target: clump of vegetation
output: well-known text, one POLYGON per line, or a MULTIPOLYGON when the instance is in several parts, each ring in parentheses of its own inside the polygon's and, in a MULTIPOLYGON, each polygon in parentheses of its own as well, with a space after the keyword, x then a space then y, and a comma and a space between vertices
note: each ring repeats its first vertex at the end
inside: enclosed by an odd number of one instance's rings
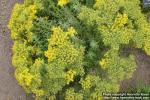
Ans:
POLYGON ((43 100, 57 100, 61 98, 61 100, 99 100, 103 99, 102 92, 110 92, 117 93, 119 90, 119 82, 126 78, 130 78, 135 69, 135 62, 134 55, 130 54, 127 56, 122 56, 120 50, 125 47, 139 48, 145 51, 150 56, 150 27, 145 17, 141 12, 139 0, 80 0, 25 0, 23 4, 16 4, 13 10, 8 26, 11 31, 11 36, 14 41, 12 62, 15 68, 15 76, 20 85, 24 88, 26 92, 34 94, 36 99, 43 100))

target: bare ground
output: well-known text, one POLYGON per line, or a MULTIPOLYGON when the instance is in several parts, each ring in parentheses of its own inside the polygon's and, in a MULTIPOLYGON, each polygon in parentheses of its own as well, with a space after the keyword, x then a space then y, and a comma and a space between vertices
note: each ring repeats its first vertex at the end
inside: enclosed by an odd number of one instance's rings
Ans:
MULTIPOLYGON (((21 87, 18 84, 15 78, 14 77, 14 70, 11 64, 11 57, 12 53, 11 52, 12 42, 10 38, 9 30, 7 28, 7 23, 10 16, 11 11, 13 6, 15 2, 21 2, 24 0, 0 0, 0 38, 0 100, 28 100, 25 93, 21 87)), ((135 50, 134 53, 136 57, 137 66, 137 70, 133 73, 133 77, 132 78, 128 80, 124 80, 122 83, 121 81, 120 90, 123 91, 127 88, 131 87, 135 87, 136 83, 137 85, 140 80, 146 84, 150 84, 150 57, 149 57, 144 53, 139 50, 135 50)))

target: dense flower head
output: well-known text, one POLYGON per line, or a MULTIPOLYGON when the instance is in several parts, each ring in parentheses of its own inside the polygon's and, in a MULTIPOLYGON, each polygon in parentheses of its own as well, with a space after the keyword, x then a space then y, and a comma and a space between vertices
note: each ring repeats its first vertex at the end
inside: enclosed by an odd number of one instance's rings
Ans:
POLYGON ((49 47, 48 51, 45 51, 45 55, 48 59, 49 62, 53 61, 56 57, 56 50, 54 48, 50 47, 49 47))
POLYGON ((106 69, 107 67, 108 62, 107 59, 103 58, 100 62, 99 60, 99 65, 100 65, 102 69, 106 69))
POLYGON ((20 68, 18 68, 15 73, 15 75, 20 84, 24 85, 25 87, 30 86, 33 79, 33 75, 30 73, 28 68, 24 67, 20 68))
POLYGON ((92 85, 91 80, 92 80, 90 76, 85 77, 87 78, 81 80, 80 83, 82 87, 84 90, 89 89, 90 89, 92 85))
POLYGON ((49 63, 50 62, 59 57, 60 60, 61 58, 61 61, 65 62, 70 63, 74 62, 76 57, 77 57, 78 53, 74 47, 74 46, 70 41, 69 39, 74 36, 75 32, 75 29, 72 27, 69 28, 67 32, 65 32, 59 27, 53 27, 52 29, 53 33, 48 41, 49 41, 48 48, 48 49, 49 50, 45 51, 45 55, 48 59, 49 63))
POLYGON ((72 70, 70 70, 66 72, 66 74, 65 78, 67 82, 68 85, 69 83, 74 81, 74 78, 76 74, 76 71, 72 70))
POLYGON ((68 4, 70 0, 58 0, 58 4, 59 6, 63 6, 67 4, 67 2, 68 4))
POLYGON ((98 10, 99 7, 104 5, 105 4, 105 0, 95 0, 94 8, 97 8, 98 10))
POLYGON ((118 13, 114 23, 112 27, 112 29, 113 29, 117 28, 122 27, 126 24, 127 24, 128 20, 128 18, 127 14, 123 13, 125 14, 122 14, 118 13))

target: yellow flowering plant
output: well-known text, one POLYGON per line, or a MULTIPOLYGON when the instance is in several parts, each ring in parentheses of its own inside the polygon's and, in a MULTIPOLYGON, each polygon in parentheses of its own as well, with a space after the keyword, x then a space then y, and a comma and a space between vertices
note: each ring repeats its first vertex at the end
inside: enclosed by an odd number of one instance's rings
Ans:
POLYGON ((150 53, 150 26, 141 10, 139 0, 25 0, 23 4, 15 4, 8 25, 11 32, 11 37, 13 41, 12 52, 13 52, 12 59, 12 63, 15 69, 15 75, 16 79, 26 92, 33 94, 36 100, 59 100, 57 99, 66 100, 104 100, 102 93, 118 93, 120 85, 119 84, 122 80, 131 78, 136 66, 134 54, 130 53, 124 56, 122 52, 125 49, 130 47, 144 50, 148 56, 150 53))
POLYGON ((36 5, 31 5, 27 6, 18 4, 17 3, 13 9, 13 15, 12 13, 11 18, 9 22, 9 26, 8 24, 9 29, 11 29, 11 35, 12 39, 20 39, 22 36, 23 39, 23 36, 21 35, 24 35, 25 37, 26 33, 29 35, 30 35, 30 37, 28 37, 30 42, 31 39, 31 32, 30 32, 33 25, 33 21, 36 17, 36 5), (24 33, 25 30, 25 34, 24 34, 21 33, 24 33))
POLYGON ((71 38, 75 36, 76 32, 74 28, 72 27, 68 28, 67 31, 63 31, 60 27, 53 27, 52 29, 52 33, 53 32, 48 40, 48 48, 45 52, 45 57, 46 57, 48 62, 48 66, 46 66, 47 73, 46 78, 46 80, 44 80, 45 84, 47 84, 46 87, 50 90, 47 90, 51 93, 56 93, 62 89, 65 85, 69 85, 69 84, 73 83, 76 76, 83 76, 84 72, 83 65, 83 53, 84 49, 82 46, 78 47, 76 47, 74 43, 71 42, 71 38), (56 82, 59 81, 59 83, 56 82), (69 71, 64 71, 67 70, 69 71), (51 79, 53 80, 48 80, 51 79))

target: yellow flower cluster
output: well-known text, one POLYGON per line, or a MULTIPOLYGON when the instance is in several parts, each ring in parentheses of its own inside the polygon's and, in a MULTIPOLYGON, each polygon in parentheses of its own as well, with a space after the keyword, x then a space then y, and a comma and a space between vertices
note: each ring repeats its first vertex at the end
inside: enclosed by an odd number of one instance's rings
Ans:
POLYGON ((128 19, 128 18, 127 14, 123 13, 125 14, 122 14, 118 13, 117 18, 116 18, 114 23, 112 27, 112 29, 116 29, 120 27, 123 27, 126 23, 127 25, 128 19))
POLYGON ((60 59, 62 58, 62 61, 65 60, 64 57, 67 58, 69 58, 66 60, 72 60, 75 58, 71 57, 73 56, 76 56, 76 51, 74 47, 68 40, 70 37, 74 36, 75 32, 75 29, 73 27, 69 28, 67 32, 63 32, 60 27, 54 27, 52 28, 53 34, 52 33, 51 38, 49 40, 48 50, 46 52, 45 50, 45 55, 48 59, 49 62, 53 61, 57 56, 58 55, 63 56, 65 56, 60 58, 60 59), (64 52, 62 51, 61 50, 65 50, 64 51, 64 52), (68 52, 65 52, 66 50, 68 52), (59 49, 60 49, 61 49, 60 51, 59 49), (67 48, 69 49, 66 49, 67 48), (71 56, 70 55, 71 55, 73 55, 71 56))
POLYGON ((131 39, 133 38, 133 34, 134 34, 131 30, 127 29, 125 29, 122 33, 121 37, 120 35, 121 40, 125 43, 123 44, 128 44, 131 39))
POLYGON ((67 32, 63 32, 63 30, 59 27, 54 27, 52 28, 53 34, 49 40, 49 46, 56 45, 60 45, 65 43, 70 37, 74 36, 74 35, 76 32, 74 28, 72 27, 69 28, 67 32), (56 42, 57 40, 57 44, 56 42))
POLYGON ((25 33, 29 36, 26 37, 30 40, 28 41, 31 41, 32 35, 32 33, 30 31, 33 25, 33 21, 36 17, 35 15, 37 10, 35 9, 37 9, 35 5, 32 5, 26 6, 23 4, 24 5, 16 4, 14 8, 13 7, 13 12, 10 19, 8 27, 9 27, 10 30, 11 28, 11 35, 12 39, 17 39, 21 37, 21 35, 19 34, 25 33))
POLYGON ((64 33, 61 29, 60 27, 53 27, 52 29, 53 33, 50 39, 49 40, 49 47, 50 47, 54 45, 60 45, 65 43, 68 38, 66 33, 65 35, 64 33))
POLYGON ((100 65, 102 69, 106 69, 107 67, 108 62, 107 59, 101 59, 103 60, 99 61, 99 65, 100 65))
MULTIPOLYGON (((40 97, 44 95, 44 90, 33 90, 33 94, 34 92, 36 96, 36 98, 40 97)), ((38 99, 37 98, 37 100, 38 100, 38 99)))
POLYGON ((86 90, 86 89, 90 89, 91 87, 91 77, 89 76, 88 75, 85 79, 80 81, 81 84, 83 89, 86 90))
POLYGON ((68 85, 69 83, 74 81, 74 78, 76 74, 76 71, 72 70, 70 70, 66 72, 66 74, 65 78, 67 82, 68 85))
POLYGON ((44 61, 39 58, 38 58, 36 59, 35 60, 34 65, 36 65, 37 66, 42 64, 43 62, 44 61))
POLYGON ((29 51, 25 43, 23 43, 20 41, 15 41, 12 49, 13 51, 12 64, 15 66, 13 67, 17 67, 16 68, 21 66, 22 67, 27 67, 27 66, 32 64, 32 60, 33 59, 29 58, 29 51))
POLYGON ((74 48, 74 45, 67 43, 63 45, 62 46, 58 51, 57 53, 62 62, 64 62, 68 64, 72 64, 72 63, 76 62, 79 54, 79 50, 78 52, 77 49, 74 48), (65 52, 60 51, 59 53, 59 50, 62 50, 65 52), (61 48, 62 48, 63 49, 61 49, 61 48))
POLYGON ((48 59, 49 62, 53 61, 56 57, 56 50, 54 48, 50 47, 49 47, 47 51, 45 51, 45 55, 48 59))
POLYGON ((69 3, 70 0, 58 0, 58 4, 59 6, 63 6, 69 3))
POLYGON ((106 3, 105 2, 104 0, 103 0, 95 0, 94 8, 98 8, 106 3))
POLYGON ((99 62, 100 67, 105 70, 107 67, 109 63, 108 59, 109 61, 109 58, 107 52, 104 56, 104 58, 102 58, 99 62))
POLYGON ((73 37, 74 36, 76 32, 74 28, 73 27, 69 27, 71 28, 68 28, 68 33, 67 31, 68 36, 73 37))
POLYGON ((33 76, 30 72, 29 74, 29 69, 25 67, 21 67, 23 68, 17 68, 15 72, 16 79, 18 80, 20 84, 26 87, 26 86, 30 86, 33 78, 33 76))

